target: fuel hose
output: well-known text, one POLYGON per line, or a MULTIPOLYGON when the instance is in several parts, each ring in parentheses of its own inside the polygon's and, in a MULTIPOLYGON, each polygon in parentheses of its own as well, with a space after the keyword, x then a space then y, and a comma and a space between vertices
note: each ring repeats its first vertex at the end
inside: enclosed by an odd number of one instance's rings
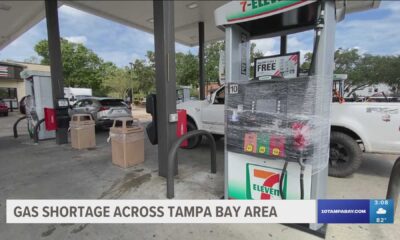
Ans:
POLYGON ((280 195, 282 200, 285 200, 286 198, 286 197, 283 190, 283 181, 286 175, 286 170, 288 165, 288 161, 285 161, 284 165, 282 169, 281 175, 279 183, 279 189, 280 195))

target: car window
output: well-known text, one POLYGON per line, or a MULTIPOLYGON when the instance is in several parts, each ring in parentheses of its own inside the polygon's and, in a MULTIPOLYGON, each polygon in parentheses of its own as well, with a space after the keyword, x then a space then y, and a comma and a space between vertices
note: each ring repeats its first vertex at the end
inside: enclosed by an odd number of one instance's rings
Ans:
POLYGON ((93 101, 89 99, 84 100, 86 101, 86 106, 89 106, 93 104, 93 101))
POLYGON ((214 101, 214 104, 224 104, 225 94, 224 88, 221 89, 216 93, 214 101))
POLYGON ((105 100, 100 100, 100 104, 103 106, 114 107, 126 107, 126 106, 122 99, 103 99, 105 100))
POLYGON ((85 100, 81 100, 80 108, 81 107, 87 107, 91 105, 92 103, 92 101, 88 99, 83 99, 85 100))
POLYGON ((78 107, 82 107, 82 101, 79 101, 75 103, 73 107, 74 108, 78 107))

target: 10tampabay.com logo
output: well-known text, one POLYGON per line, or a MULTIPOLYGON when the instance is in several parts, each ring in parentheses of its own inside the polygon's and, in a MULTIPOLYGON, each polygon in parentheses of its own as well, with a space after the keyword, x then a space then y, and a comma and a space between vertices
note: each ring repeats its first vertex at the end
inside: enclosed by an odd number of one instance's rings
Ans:
POLYGON ((394 215, 393 200, 318 200, 318 222, 321 223, 393 223, 394 215))

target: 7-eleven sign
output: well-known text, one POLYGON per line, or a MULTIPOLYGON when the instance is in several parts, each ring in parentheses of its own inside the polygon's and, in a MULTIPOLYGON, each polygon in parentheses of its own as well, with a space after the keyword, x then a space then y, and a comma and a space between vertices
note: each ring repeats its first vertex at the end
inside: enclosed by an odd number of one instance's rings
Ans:
MULTIPOLYGON (((246 169, 247 167, 247 185, 246 190, 248 199, 264 200, 268 200, 272 199, 277 200, 281 199, 279 188, 280 177, 282 169, 272 168, 248 163, 246 169)), ((286 197, 287 184, 286 173, 283 182, 283 192, 286 197)))

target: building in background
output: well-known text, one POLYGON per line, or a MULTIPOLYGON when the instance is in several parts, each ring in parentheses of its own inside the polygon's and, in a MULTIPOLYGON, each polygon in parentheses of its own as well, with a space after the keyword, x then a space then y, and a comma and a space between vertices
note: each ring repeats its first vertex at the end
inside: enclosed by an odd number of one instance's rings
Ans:
POLYGON ((47 65, 10 61, 0 61, 0 99, 4 100, 10 108, 14 108, 14 109, 18 107, 18 103, 25 95, 25 85, 24 80, 20 77, 20 73, 25 69, 29 70, 36 71, 50 72, 50 67, 47 65))

